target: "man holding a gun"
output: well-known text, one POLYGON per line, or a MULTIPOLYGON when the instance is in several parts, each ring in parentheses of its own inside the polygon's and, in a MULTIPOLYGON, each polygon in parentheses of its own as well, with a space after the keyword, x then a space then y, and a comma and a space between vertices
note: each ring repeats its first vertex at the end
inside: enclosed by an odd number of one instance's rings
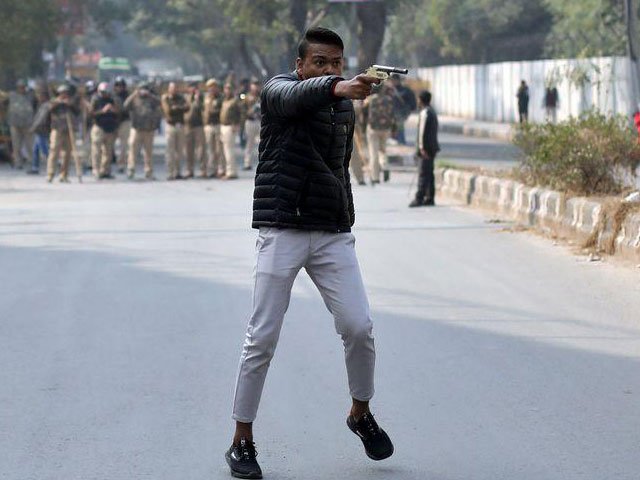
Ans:
POLYGON ((378 425, 369 409, 369 401, 374 393, 375 352, 369 306, 354 247, 355 239, 351 231, 355 216, 348 169, 353 146, 354 112, 351 100, 364 99, 371 94, 372 86, 381 82, 379 75, 360 74, 349 80, 342 78, 344 45, 340 37, 331 30, 315 27, 307 31, 299 45, 295 72, 274 77, 266 83, 262 95, 261 137, 254 195, 253 227, 259 229, 257 244, 253 312, 249 321, 237 377, 233 409, 236 428, 232 444, 225 456, 233 476, 244 478, 263 478, 257 462, 252 430, 268 368, 275 351, 294 280, 303 267, 315 283, 334 318, 336 330, 343 340, 351 403, 346 425, 362 440, 367 455, 376 461, 388 458, 394 450, 388 435, 378 425))

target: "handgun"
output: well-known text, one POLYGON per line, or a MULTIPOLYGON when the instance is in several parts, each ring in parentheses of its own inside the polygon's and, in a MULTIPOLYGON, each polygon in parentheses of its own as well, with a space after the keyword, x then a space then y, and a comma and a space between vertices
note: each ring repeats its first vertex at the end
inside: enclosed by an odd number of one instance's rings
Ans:
POLYGON ((373 65, 366 70, 365 75, 381 79, 383 81, 389 78, 390 74, 398 74, 407 75, 409 71, 408 69, 386 66, 377 65, 373 65))

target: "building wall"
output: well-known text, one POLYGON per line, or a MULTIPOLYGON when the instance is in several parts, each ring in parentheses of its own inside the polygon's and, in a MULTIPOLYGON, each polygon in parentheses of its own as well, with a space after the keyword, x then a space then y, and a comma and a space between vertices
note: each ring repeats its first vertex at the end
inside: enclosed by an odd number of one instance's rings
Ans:
POLYGON ((587 59, 547 60, 520 62, 509 62, 481 65, 460 65, 418 69, 415 73, 418 79, 428 82, 431 86, 435 106, 440 114, 494 122, 517 122, 517 105, 516 92, 522 79, 529 84, 530 95, 529 116, 531 121, 545 121, 543 102, 546 80, 555 74, 559 79, 557 85, 560 101, 557 119, 562 120, 592 108, 607 112, 629 115, 637 109, 633 102, 630 61, 625 57, 604 57, 587 59), (577 69, 587 73, 589 81, 580 85, 568 78, 568 73, 577 69))

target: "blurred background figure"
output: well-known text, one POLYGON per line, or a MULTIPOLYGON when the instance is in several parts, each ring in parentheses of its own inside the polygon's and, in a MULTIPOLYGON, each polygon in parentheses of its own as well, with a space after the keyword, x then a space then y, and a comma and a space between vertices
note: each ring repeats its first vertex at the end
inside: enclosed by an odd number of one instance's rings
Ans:
POLYGON ((221 135, 220 116, 223 100, 218 81, 212 78, 206 82, 207 92, 204 103, 205 138, 208 154, 208 176, 211 178, 220 178, 225 175, 225 163, 221 135))
POLYGON ((522 80, 516 95, 518 106, 519 120, 520 124, 528 122, 529 98, 529 88, 525 80, 522 80))
POLYGON ((260 113, 260 96, 262 85, 257 79, 252 79, 249 90, 245 97, 243 102, 244 108, 244 118, 245 116, 244 127, 245 137, 244 170, 251 170, 253 167, 253 160, 257 153, 257 147, 259 139, 261 118, 260 113))
POLYGON ((380 184, 380 173, 382 170, 383 175, 383 179, 386 183, 390 178, 387 162, 386 143, 389 138, 394 125, 395 117, 393 96, 392 89, 393 87, 386 83, 382 83, 377 92, 366 99, 364 106, 364 112, 367 124, 366 131, 366 135, 369 153, 369 173, 372 185, 380 184))
POLYGON ((192 82, 189 86, 189 91, 187 97, 187 101, 188 109, 185 115, 185 131, 186 153, 186 169, 185 178, 193 178, 196 160, 199 166, 199 178, 206 178, 207 174, 205 142, 203 117, 204 103, 204 98, 200 90, 197 82, 192 82))
POLYGON ((167 180, 174 180, 182 178, 180 171, 181 162, 184 157, 185 147, 185 132, 184 128, 185 120, 185 114, 189 109, 187 102, 183 95, 178 92, 178 88, 176 82, 171 82, 168 86, 167 92, 162 96, 161 101, 162 108, 166 124, 166 140, 167 144, 166 151, 167 175, 167 180))
POLYGON ((14 168, 22 169, 27 157, 32 151, 33 136, 31 132, 34 114, 34 99, 28 94, 26 82, 19 79, 16 83, 16 90, 9 94, 8 117, 8 122, 10 127, 12 147, 12 164, 14 168))
POLYGON ((146 180, 155 180, 153 169, 153 145, 155 133, 161 123, 162 115, 160 100, 151 90, 150 86, 147 82, 143 82, 136 89, 125 101, 123 107, 130 114, 132 128, 130 133, 127 169, 127 177, 131 180, 135 178, 136 162, 141 149, 143 153, 144 171, 146 180))
POLYGON ((229 180, 238 178, 236 161, 235 156, 235 147, 236 139, 239 134, 242 121, 242 106, 238 97, 234 94, 233 85, 229 83, 225 83, 223 90, 223 95, 224 99, 222 103, 220 116, 221 130, 221 137, 224 151, 225 165, 225 175, 221 178, 229 180))
POLYGON ((41 157, 46 163, 49 153, 49 143, 51 131, 51 126, 49 113, 50 109, 50 99, 47 86, 43 85, 36 93, 36 97, 38 104, 37 109, 32 126, 30 130, 34 137, 31 169, 27 172, 30 174, 39 174, 40 164, 41 157))
POLYGON ((120 121, 120 111, 113 96, 110 91, 108 83, 103 82, 98 85, 97 93, 92 99, 90 112, 93 120, 93 124, 91 132, 92 150, 92 168, 94 176, 98 179, 110 179, 114 178, 111 172, 111 164, 114 151, 114 146, 118 132, 120 121))
POLYGON ((124 173, 128 155, 128 148, 131 126, 130 115, 123 107, 124 103, 129 96, 126 79, 118 75, 114 81, 114 92, 113 96, 119 111, 119 123, 117 131, 116 140, 118 144, 119 153, 116 153, 117 157, 117 161, 118 173, 124 173))

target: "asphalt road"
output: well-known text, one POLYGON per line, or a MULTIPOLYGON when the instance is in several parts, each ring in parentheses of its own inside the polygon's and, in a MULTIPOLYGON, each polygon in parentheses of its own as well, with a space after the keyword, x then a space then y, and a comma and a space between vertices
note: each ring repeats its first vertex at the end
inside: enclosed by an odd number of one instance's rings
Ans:
MULTIPOLYGON (((371 462, 344 423, 349 403, 340 339, 309 277, 300 273, 255 427, 260 460, 267 479, 528 480, 637 480, 640 469, 639 441, 640 423, 640 286, 637 269, 591 262, 530 233, 513 233, 466 208, 443 204, 428 210, 408 210, 410 174, 394 174, 391 183, 376 187, 356 187, 357 247, 374 317, 378 357, 377 394, 371 407, 396 444, 396 454, 385 462, 371 462)), ((238 181, 126 182, 52 184, 1 167, 0 183, 0 478, 8 480, 212 480, 229 478, 222 452, 228 447, 233 427, 230 417, 233 383, 251 299, 253 252, 256 233, 249 228, 252 184, 248 176, 238 181)))

